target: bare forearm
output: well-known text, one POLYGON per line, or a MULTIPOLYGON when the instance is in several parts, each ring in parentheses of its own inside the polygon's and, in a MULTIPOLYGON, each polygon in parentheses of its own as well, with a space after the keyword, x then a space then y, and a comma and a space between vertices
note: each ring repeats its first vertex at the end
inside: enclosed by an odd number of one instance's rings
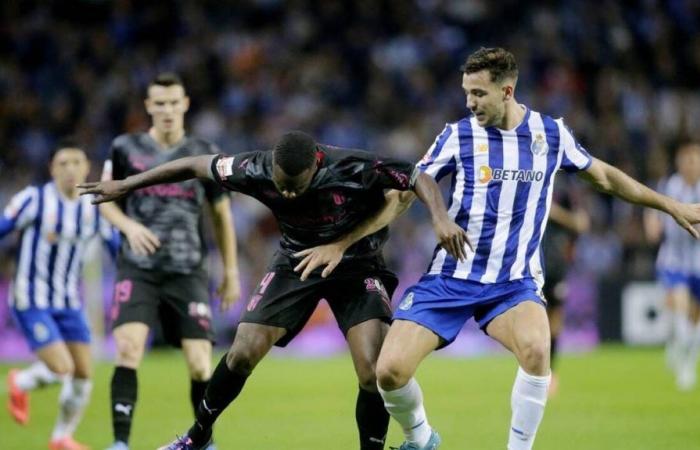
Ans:
POLYGON ((209 174, 210 166, 213 156, 209 155, 202 155, 182 158, 165 163, 147 171, 127 177, 124 181, 129 190, 133 190, 157 184, 170 183, 182 181, 194 178, 208 178, 209 174))
POLYGON ((583 173, 584 177, 595 186, 598 190, 618 197, 628 202, 649 207, 669 213, 673 200, 647 187, 618 169, 601 161, 595 160, 590 172, 583 173))
POLYGON ((237 246, 234 222, 230 210, 230 201, 227 199, 221 199, 214 205, 212 213, 215 236, 221 254, 224 271, 228 273, 233 273, 237 274, 238 270, 237 257, 237 246))
POLYGON ((124 234, 129 224, 134 221, 126 215, 116 203, 112 202, 99 204, 99 208, 100 214, 109 222, 124 234))
POLYGON ((409 208, 415 197, 411 191, 401 191, 391 190, 385 196, 386 202, 380 211, 374 215, 366 219, 341 239, 341 243, 348 247, 361 239, 382 229, 387 226, 409 208))
POLYGON ((420 173, 416 180, 414 191, 417 197, 423 202, 430 213, 433 223, 439 220, 443 220, 448 219, 448 213, 441 193, 439 187, 433 178, 424 173, 420 173))

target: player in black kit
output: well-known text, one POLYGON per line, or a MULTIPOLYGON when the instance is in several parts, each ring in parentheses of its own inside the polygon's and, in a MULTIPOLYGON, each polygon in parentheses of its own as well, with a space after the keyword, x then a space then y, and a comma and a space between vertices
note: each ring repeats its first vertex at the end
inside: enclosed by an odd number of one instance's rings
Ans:
MULTIPOLYGON (((214 229, 224 263, 224 278, 219 291, 224 307, 239 298, 239 285, 236 260, 235 237, 228 194, 211 180, 188 180, 139 190, 117 202, 100 205, 102 214, 120 230, 123 236, 117 264, 118 270, 111 315, 117 352, 115 368, 111 383, 111 401, 114 442, 109 450, 127 450, 137 397, 137 370, 143 357, 149 331, 160 322, 166 339, 175 346, 182 347, 191 380, 190 398, 195 410, 202 398, 211 373, 212 334, 207 271, 205 258, 206 248, 202 232, 202 219, 205 202, 211 206, 214 229)), ((145 106, 152 120, 152 126, 147 132, 121 135, 113 141, 111 157, 105 164, 103 179, 124 179, 166 162, 183 157, 219 153, 216 146, 204 140, 186 135, 183 120, 190 103, 180 79, 175 74, 162 74, 149 85, 145 106)))
POLYGON ((437 184, 429 177, 416 171, 412 163, 382 157, 364 151, 343 149, 318 144, 309 136, 300 132, 288 132, 276 143, 272 151, 258 151, 229 156, 202 156, 182 159, 120 181, 85 184, 83 192, 98 194, 98 201, 109 201, 142 187, 196 177, 213 179, 222 186, 254 197, 269 207, 276 218, 282 234, 281 247, 272 259, 266 274, 248 303, 231 348, 216 368, 196 413, 196 421, 187 434, 163 449, 191 450, 205 448, 210 439, 212 425, 221 412, 237 397, 251 372, 273 345, 284 346, 302 329, 321 298, 327 300, 348 343, 360 386, 356 407, 361 450, 383 449, 389 418, 376 387, 375 365, 391 316, 390 299, 398 280, 385 266, 381 253, 389 231, 385 228, 360 240, 346 250, 343 259, 329 278, 317 270, 301 278, 294 268, 302 265, 298 253, 322 244, 352 242, 352 231, 380 211, 385 202, 384 189, 413 190, 429 209, 438 239, 450 253, 461 259, 465 254, 466 233, 449 218, 437 184))

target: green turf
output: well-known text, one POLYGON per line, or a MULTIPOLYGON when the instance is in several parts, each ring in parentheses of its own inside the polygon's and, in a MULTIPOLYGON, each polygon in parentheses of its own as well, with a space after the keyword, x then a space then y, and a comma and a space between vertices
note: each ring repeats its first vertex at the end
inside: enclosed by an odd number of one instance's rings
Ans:
MULTIPOLYGON (((685 450, 700 449, 700 390, 685 394, 677 392, 670 374, 664 369, 662 351, 607 347, 595 352, 581 355, 565 355, 560 364, 560 393, 550 401, 535 447, 540 450, 643 449, 685 450)), ((270 450, 357 449, 354 420, 355 383, 349 357, 318 360, 299 360, 271 356, 260 365, 237 401, 220 418, 216 434, 220 449, 270 450)), ((509 419, 510 390, 516 367, 512 358, 503 355, 469 360, 434 357, 427 360, 418 375, 423 388, 430 420, 443 436, 443 450, 504 449, 509 419)), ((177 353, 150 353, 139 372, 139 401, 132 437, 132 450, 153 449, 187 429, 190 423, 189 386, 183 362, 177 353)), ((7 414, 0 414, 0 450, 45 449, 55 414, 57 386, 32 394, 32 421, 28 427, 20 428, 11 422, 7 414)), ((111 440, 111 428, 107 403, 111 367, 101 363, 97 368, 93 400, 76 437, 97 449, 103 449, 111 440)), ((396 425, 391 423, 389 445, 398 444, 401 439, 396 425)), ((10 366, 0 364, 0 375, 4 375, 10 366)))

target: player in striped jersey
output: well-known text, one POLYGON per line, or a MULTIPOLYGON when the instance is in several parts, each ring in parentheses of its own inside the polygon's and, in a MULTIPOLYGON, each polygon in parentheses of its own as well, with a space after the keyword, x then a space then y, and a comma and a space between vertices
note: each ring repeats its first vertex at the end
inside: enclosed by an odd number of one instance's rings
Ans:
MULTIPOLYGON (((698 260, 698 244, 674 225, 670 219, 651 212, 645 215, 645 228, 650 241, 657 241, 663 237, 656 260, 657 278, 666 290, 666 301, 672 316, 672 333, 666 347, 667 364, 675 372, 677 387, 682 390, 690 390, 696 383, 696 373, 697 349, 700 342, 700 328, 694 324, 696 320, 698 300, 700 296, 700 264, 698 260)), ((689 202, 700 202, 700 144, 688 144, 680 147, 676 155, 676 172, 660 184, 660 191, 680 201, 689 202)))
MULTIPOLYGON (((417 167, 437 180, 451 175, 449 214, 466 232, 473 249, 468 249, 466 259, 455 259, 439 246, 435 250, 428 271, 417 284, 408 289, 394 314, 394 319, 377 363, 377 379, 387 410, 401 425, 406 438, 400 450, 434 450, 440 446, 440 438, 427 421, 421 389, 413 376, 420 362, 432 351, 450 344, 468 319, 474 317, 484 331, 514 353, 519 364, 511 399, 512 415, 508 444, 510 450, 531 449, 544 411, 550 377, 549 349, 550 332, 542 294, 543 268, 540 245, 551 204, 554 175, 560 169, 577 173, 600 190, 628 201, 658 209, 668 213, 694 236, 699 235, 690 224, 700 222, 700 205, 682 204, 645 187, 617 169, 589 155, 576 141, 561 119, 555 120, 516 102, 514 95, 518 71, 513 55, 501 48, 481 49, 470 56, 463 67, 463 87, 471 115, 455 123, 448 124, 417 167)), ((410 204, 411 194, 391 193, 389 203, 363 231, 368 233, 386 225, 410 204)), ((325 263, 330 260, 318 257, 315 264, 325 263)), ((314 252, 320 254, 326 249, 316 248, 314 252)))
POLYGON ((91 359, 89 346, 90 336, 79 291, 84 251, 89 239, 101 234, 115 253, 119 237, 105 220, 101 219, 96 206, 91 204, 91 199, 79 196, 75 186, 85 181, 89 171, 89 162, 83 150, 73 142, 67 140, 61 142, 51 156, 50 169, 52 180, 44 185, 27 187, 12 198, 0 219, 0 238, 17 229, 21 234, 16 274, 11 291, 10 304, 12 314, 40 361, 26 369, 9 371, 8 380, 10 413, 19 424, 26 424, 29 420, 29 404, 28 391, 62 379, 63 384, 59 400, 59 414, 48 448, 55 450, 76 450, 88 448, 73 440, 72 435, 79 422, 91 391, 91 359))

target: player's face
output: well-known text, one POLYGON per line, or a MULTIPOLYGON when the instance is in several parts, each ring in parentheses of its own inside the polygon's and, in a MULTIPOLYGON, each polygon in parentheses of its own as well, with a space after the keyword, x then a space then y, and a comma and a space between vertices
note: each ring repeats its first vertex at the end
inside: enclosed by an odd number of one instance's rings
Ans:
POLYGON ((490 72, 486 69, 478 72, 468 74, 464 72, 462 86, 466 96, 466 106, 473 113, 481 127, 494 126, 499 126, 504 123, 505 117, 506 103, 509 98, 509 93, 512 92, 512 87, 505 83, 497 83, 492 81, 490 72))
POLYGON ((152 119, 154 128, 161 134, 176 133, 181 132, 184 128, 184 116, 189 108, 189 98, 185 94, 184 88, 180 85, 164 86, 154 85, 149 88, 148 92, 148 96, 145 102, 146 110, 152 119))
POLYGON ((680 173, 683 178, 689 182, 696 182, 700 177, 700 146, 694 145, 690 145, 679 152, 676 162, 678 172, 680 173))
POLYGON ((57 152, 51 162, 50 169, 51 176, 56 184, 62 192, 73 192, 76 185, 84 182, 88 175, 90 168, 89 162, 85 154, 81 149, 73 148, 64 148, 57 152))
POLYGON ((278 165, 274 164, 272 180, 280 194, 287 199, 293 199, 299 197, 307 190, 311 183, 317 167, 314 165, 295 176, 288 176, 278 165))

